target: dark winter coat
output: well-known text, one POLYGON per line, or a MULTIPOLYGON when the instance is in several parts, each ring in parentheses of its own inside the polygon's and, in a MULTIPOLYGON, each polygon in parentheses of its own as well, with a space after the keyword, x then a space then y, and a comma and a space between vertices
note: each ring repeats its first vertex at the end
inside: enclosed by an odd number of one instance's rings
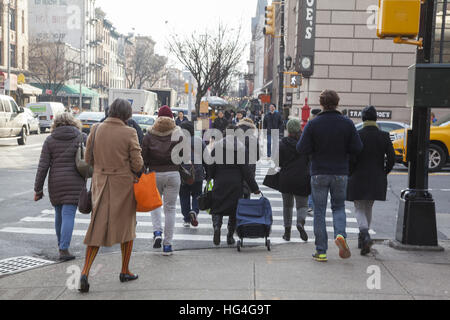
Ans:
POLYGON ((350 156, 359 154, 362 150, 363 146, 354 124, 349 118, 345 117, 338 111, 321 112, 316 118, 308 123, 297 146, 297 151, 302 154, 312 155, 311 176, 324 175, 349 176, 349 164, 350 156))
POLYGON ((177 117, 175 122, 177 126, 181 126, 181 124, 185 122, 189 122, 189 120, 185 117, 184 116, 183 120, 179 120, 181 119, 177 117))
POLYGON ((389 134, 384 132, 373 126, 367 126, 358 132, 364 145, 363 151, 357 157, 352 157, 351 166, 351 175, 349 179, 348 190, 348 201, 363 200, 386 201, 386 196, 388 183, 387 176, 392 170, 395 163, 395 152, 389 134))
POLYGON ((215 148, 212 152, 212 156, 215 157, 215 150, 223 149, 223 164, 214 163, 208 167, 208 177, 214 180, 214 187, 212 193, 213 205, 210 213, 225 216, 235 215, 237 210, 238 202, 244 195, 243 182, 246 181, 252 193, 259 190, 255 177, 251 170, 250 166, 244 164, 242 165, 237 164, 238 156, 238 151, 246 147, 233 136, 228 136, 215 144, 215 148), (226 155, 228 151, 234 153, 234 164, 226 164, 226 155))
POLYGON ((174 164, 172 160, 172 152, 175 147, 184 138, 180 137, 180 141, 172 142, 172 134, 177 131, 181 131, 180 127, 176 126, 175 120, 167 117, 159 117, 152 128, 148 132, 144 139, 142 150, 142 154, 144 161, 145 167, 150 169, 151 171, 160 172, 172 172, 179 171, 179 166, 174 164))
MULTIPOLYGON (((245 134, 246 132, 245 141, 245 164, 249 165, 253 175, 256 176, 256 164, 260 159, 260 148, 257 129, 255 125, 249 122, 245 121, 241 121, 237 126, 238 129, 242 129, 245 134)), ((244 194, 248 197, 251 193, 249 186, 244 181, 244 194)))
POLYGON ((80 141, 86 142, 86 135, 81 133, 78 128, 70 126, 56 128, 46 140, 43 146, 35 181, 35 193, 43 192, 44 187, 44 183, 48 173, 50 170, 48 184, 50 200, 53 206, 62 205, 78 205, 79 198, 82 188, 85 184, 85 180, 81 176, 77 170, 75 159, 78 145, 80 141))
MULTIPOLYGON (((192 136, 191 138, 190 136, 191 142, 191 162, 194 166, 195 170, 195 182, 201 182, 205 180, 206 176, 205 170, 205 166, 203 163, 203 153, 206 148, 206 144, 202 140, 200 137, 192 136), (197 145, 201 146, 201 148, 200 149, 199 147, 197 151, 197 145)), ((189 165, 183 164, 183 167, 189 170, 191 166, 189 165)))
POLYGON ((280 187, 279 191, 285 194, 290 194, 307 197, 311 194, 310 160, 308 156, 297 153, 296 146, 299 140, 292 137, 287 137, 282 139, 280 146, 280 166, 281 168, 279 181, 280 187))
POLYGON ((264 117, 263 124, 263 128, 267 130, 268 130, 268 134, 271 134, 272 130, 279 130, 280 132, 280 136, 282 136, 282 132, 284 128, 283 121, 281 114, 279 112, 275 112, 272 114, 273 113, 269 113, 264 117))
POLYGON ((216 129, 222 132, 226 132, 225 131, 229 124, 229 122, 225 117, 223 118, 218 118, 214 121, 213 125, 213 129, 216 129))

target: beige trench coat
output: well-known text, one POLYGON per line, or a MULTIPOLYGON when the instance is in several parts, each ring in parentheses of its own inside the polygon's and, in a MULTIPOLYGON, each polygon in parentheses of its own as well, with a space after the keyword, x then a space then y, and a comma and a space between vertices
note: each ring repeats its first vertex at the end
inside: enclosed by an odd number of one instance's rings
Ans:
POLYGON ((93 210, 90 225, 84 243, 89 246, 102 247, 110 247, 114 245, 128 242, 136 239, 136 202, 134 194, 134 172, 140 172, 143 167, 143 161, 136 131, 123 123, 120 119, 109 118, 103 123, 93 128, 92 133, 88 138, 86 152, 86 161, 95 167, 92 182, 92 194, 93 210), (93 141, 95 146, 92 151, 93 141))

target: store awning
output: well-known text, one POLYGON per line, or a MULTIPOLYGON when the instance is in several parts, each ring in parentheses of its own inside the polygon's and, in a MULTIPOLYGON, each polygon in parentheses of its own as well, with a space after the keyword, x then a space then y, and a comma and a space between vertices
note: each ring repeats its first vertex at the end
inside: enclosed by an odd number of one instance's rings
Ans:
MULTIPOLYGON (((61 88, 58 92, 57 96, 64 97, 79 97, 80 93, 80 86, 78 85, 65 85, 61 87, 61 88)), ((83 97, 93 98, 99 96, 99 94, 95 91, 83 86, 81 90, 83 97)), ((48 86, 45 86, 46 89, 50 89, 50 90, 55 91, 56 86, 54 85, 53 85, 48 88, 48 86)), ((44 85, 40 84, 34 84, 32 85, 39 88, 44 89, 44 85)))
POLYGON ((41 95, 43 90, 41 89, 28 84, 20 84, 19 86, 18 84, 18 89, 25 95, 34 96, 41 95))

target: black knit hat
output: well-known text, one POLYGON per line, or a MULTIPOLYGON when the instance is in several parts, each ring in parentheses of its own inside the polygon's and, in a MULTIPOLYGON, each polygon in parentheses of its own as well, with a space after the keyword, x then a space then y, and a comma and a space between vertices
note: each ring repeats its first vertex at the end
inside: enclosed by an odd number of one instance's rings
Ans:
POLYGON ((367 106, 362 112, 362 118, 363 122, 368 121, 377 121, 378 119, 377 111, 376 108, 372 106, 367 106))

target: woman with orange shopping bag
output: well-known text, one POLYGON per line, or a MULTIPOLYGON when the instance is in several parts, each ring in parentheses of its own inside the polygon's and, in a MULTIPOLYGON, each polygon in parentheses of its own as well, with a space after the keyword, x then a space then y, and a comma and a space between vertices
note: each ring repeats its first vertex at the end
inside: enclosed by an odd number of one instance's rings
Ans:
POLYGON ((121 244, 122 256, 122 270, 119 277, 121 282, 126 282, 135 280, 139 277, 131 273, 128 268, 134 241, 136 237, 136 202, 134 192, 135 176, 143 170, 143 161, 136 131, 127 126, 127 121, 132 115, 132 109, 130 104, 127 100, 117 99, 110 108, 109 118, 103 123, 93 128, 92 132, 88 139, 86 151, 86 162, 93 166, 94 172, 92 183, 92 198, 93 208, 91 222, 84 241, 87 246, 85 265, 81 275, 79 291, 83 293, 89 292, 88 278, 91 267, 100 247, 111 247, 117 244, 121 244))
POLYGON ((168 256, 173 254, 172 242, 175 228, 176 210, 176 204, 181 185, 180 166, 173 163, 172 158, 172 152, 178 143, 182 143, 183 137, 178 141, 172 141, 172 134, 181 133, 181 129, 176 124, 170 107, 164 106, 159 111, 158 118, 153 126, 144 138, 142 153, 146 169, 156 172, 156 181, 158 189, 163 200, 163 207, 165 218, 164 229, 162 225, 162 211, 160 207, 151 213, 154 231, 153 249, 163 249, 163 255, 168 256))

